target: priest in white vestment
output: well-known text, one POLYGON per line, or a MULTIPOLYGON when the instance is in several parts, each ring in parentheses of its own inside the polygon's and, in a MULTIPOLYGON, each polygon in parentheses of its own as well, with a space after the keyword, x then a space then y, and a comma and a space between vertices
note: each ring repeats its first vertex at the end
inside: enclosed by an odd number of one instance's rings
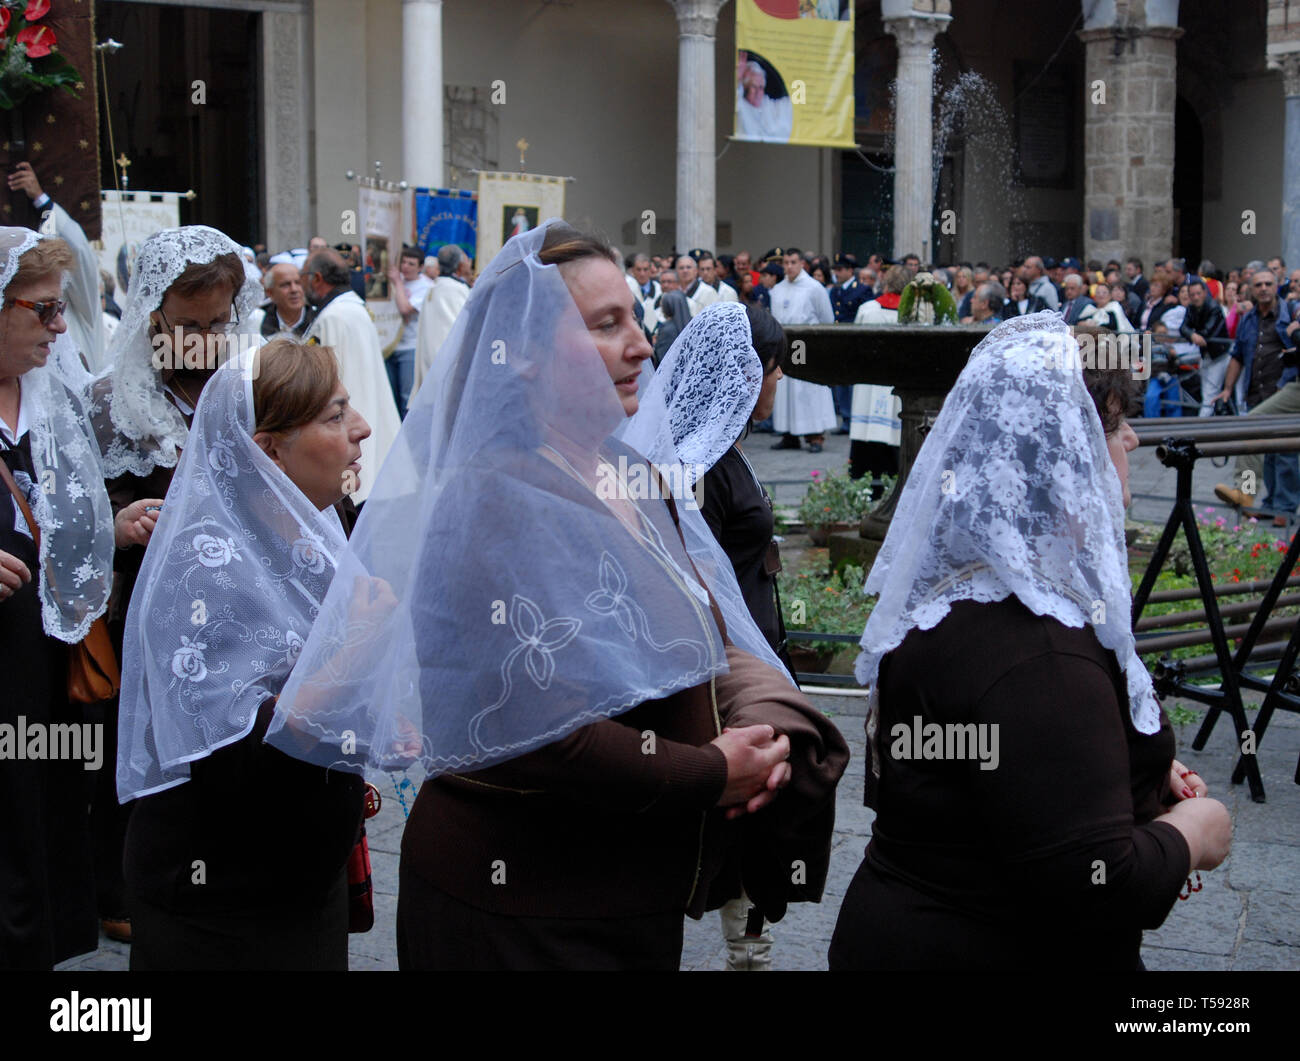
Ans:
POLYGON ((378 333, 364 303, 351 289, 348 269, 336 251, 321 251, 310 255, 302 269, 303 284, 317 308, 317 315, 304 338, 333 348, 340 365, 341 382, 348 392, 351 405, 359 411, 371 427, 370 437, 362 442, 360 486, 350 494, 357 504, 364 502, 400 429, 400 420, 384 361, 378 333))
MULTIPOLYGON (((773 418, 774 431, 784 436, 772 448, 800 448, 799 435, 808 440, 810 453, 821 452, 826 432, 836 429, 838 420, 830 387, 784 376, 778 382, 773 418)), ((783 255, 784 279, 773 287, 770 293, 772 314, 781 324, 831 324, 835 320, 827 290, 804 270, 801 252, 791 249, 783 255)))
POLYGON ((469 297, 470 291, 467 281, 471 266, 470 259, 458 245, 448 244, 440 248, 438 254, 439 275, 429 289, 420 312, 413 383, 408 404, 413 400, 424 378, 431 373, 433 362, 438 350, 446 340, 469 297))
MULTIPOLYGON (((888 385, 856 384, 852 389, 850 432, 850 474, 854 479, 870 473, 875 477, 884 474, 896 474, 898 470, 898 449, 901 438, 901 401, 888 385)), ((859 306, 854 320, 854 324, 896 324, 900 294, 910 279, 910 272, 901 266, 892 266, 885 275, 880 296, 859 306)))

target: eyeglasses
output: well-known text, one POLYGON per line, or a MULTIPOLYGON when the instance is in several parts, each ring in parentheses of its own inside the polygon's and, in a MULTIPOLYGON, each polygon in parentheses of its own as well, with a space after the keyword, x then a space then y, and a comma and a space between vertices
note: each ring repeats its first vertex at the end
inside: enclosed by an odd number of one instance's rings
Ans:
POLYGON ((19 298, 12 298, 6 301, 11 305, 16 305, 31 309, 36 313, 42 325, 48 326, 54 319, 65 311, 67 305, 66 301, 60 300, 55 301, 37 302, 19 298))
POLYGON ((168 321, 160 306, 157 312, 167 331, 177 330, 197 334, 208 333, 213 334, 230 335, 238 326, 240 321, 236 307, 232 303, 230 320, 224 321, 212 321, 201 327, 197 323, 173 325, 168 321))

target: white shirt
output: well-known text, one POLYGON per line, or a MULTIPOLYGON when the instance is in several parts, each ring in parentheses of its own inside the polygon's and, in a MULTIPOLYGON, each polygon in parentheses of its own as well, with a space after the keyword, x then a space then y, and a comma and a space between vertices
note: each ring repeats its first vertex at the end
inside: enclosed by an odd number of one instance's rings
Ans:
POLYGON ((416 348, 418 339, 419 312, 429 291, 434 282, 421 272, 412 280, 405 283, 407 299, 416 312, 410 319, 403 324, 395 349, 403 350, 416 348))

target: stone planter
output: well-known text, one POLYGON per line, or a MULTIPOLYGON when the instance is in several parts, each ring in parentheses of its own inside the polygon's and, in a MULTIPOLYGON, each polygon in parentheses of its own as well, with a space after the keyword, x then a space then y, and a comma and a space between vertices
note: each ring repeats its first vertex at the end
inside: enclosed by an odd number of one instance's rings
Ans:
POLYGON ((816 650, 793 643, 788 648, 790 657, 797 671, 805 673, 825 673, 835 655, 834 651, 828 650, 816 650))
POLYGON ((830 523, 808 528, 808 534, 814 546, 819 547, 827 547, 831 534, 854 530, 858 527, 858 523, 843 521, 830 523))

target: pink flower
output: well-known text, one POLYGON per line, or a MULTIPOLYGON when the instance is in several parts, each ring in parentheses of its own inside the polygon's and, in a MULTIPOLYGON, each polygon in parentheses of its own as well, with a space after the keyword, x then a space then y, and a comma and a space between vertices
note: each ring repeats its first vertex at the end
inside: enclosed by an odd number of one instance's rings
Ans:
POLYGON ((28 23, 38 20, 50 11, 50 0, 29 0, 25 9, 24 18, 28 23))

